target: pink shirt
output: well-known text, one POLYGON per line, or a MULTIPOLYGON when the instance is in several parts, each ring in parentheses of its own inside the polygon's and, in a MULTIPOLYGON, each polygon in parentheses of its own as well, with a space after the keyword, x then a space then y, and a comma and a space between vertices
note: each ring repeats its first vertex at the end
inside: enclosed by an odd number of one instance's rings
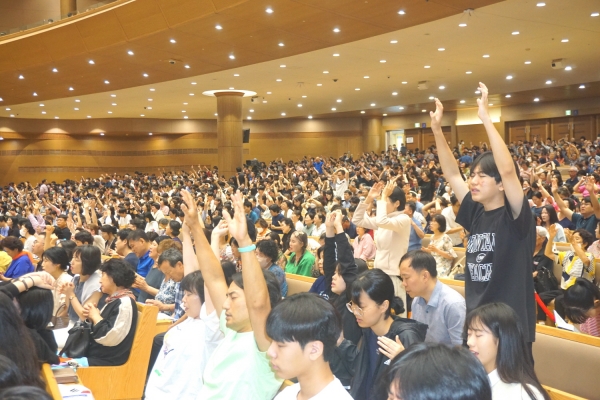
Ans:
POLYGON ((600 337, 600 315, 595 316, 597 317, 588 318, 583 324, 581 324, 579 328, 581 332, 592 336, 599 337, 600 337))
POLYGON ((352 243, 354 255, 355 258, 360 258, 366 261, 375 258, 376 248, 373 239, 369 234, 365 233, 360 240, 358 236, 357 236, 352 243))

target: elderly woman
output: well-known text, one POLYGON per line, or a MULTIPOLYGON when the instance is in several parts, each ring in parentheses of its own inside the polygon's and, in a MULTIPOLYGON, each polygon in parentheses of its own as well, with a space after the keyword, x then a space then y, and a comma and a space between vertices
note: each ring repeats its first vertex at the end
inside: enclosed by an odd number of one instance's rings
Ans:
MULTIPOLYGON (((69 261, 67 253, 62 247, 51 247, 42 253, 42 266, 43 270, 51 275, 56 280, 52 290, 53 300, 53 309, 52 314, 56 314, 59 309, 65 302, 65 295, 60 293, 59 288, 63 285, 71 282, 73 278, 67 272, 69 261)), ((67 315, 67 309, 65 306, 58 314, 58 316, 63 316, 67 315)))
POLYGON ((108 296, 106 300, 106 305, 100 310, 92 303, 86 304, 83 311, 84 317, 92 322, 90 343, 85 355, 88 366, 100 366, 123 365, 127 360, 130 353, 137 325, 138 314, 135 297, 130 289, 135 280, 135 274, 123 260, 111 259, 101 266, 102 276, 100 282, 101 291, 108 296))

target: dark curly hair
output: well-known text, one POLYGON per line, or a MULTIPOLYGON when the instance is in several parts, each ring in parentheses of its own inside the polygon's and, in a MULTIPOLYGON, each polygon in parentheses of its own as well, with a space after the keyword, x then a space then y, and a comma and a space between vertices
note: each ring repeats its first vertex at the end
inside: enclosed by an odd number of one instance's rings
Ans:
POLYGON ((104 263, 100 269, 100 270, 111 278, 117 287, 130 288, 133 284, 135 280, 135 272, 129 267, 128 263, 122 260, 118 259, 111 259, 104 263))

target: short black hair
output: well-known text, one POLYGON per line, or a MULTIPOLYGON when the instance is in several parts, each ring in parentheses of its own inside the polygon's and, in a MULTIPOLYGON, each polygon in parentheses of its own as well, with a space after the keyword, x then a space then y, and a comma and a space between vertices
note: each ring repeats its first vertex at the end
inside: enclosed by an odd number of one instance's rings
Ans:
POLYGON ((272 310, 267 319, 266 327, 267 335, 276 342, 298 342, 302 350, 309 342, 316 341, 323 343, 323 357, 325 361, 330 361, 337 346, 337 341, 342 331, 341 318, 338 312, 328 301, 313 293, 298 293, 283 300, 272 310))
MULTIPOLYGON (((280 302, 282 297, 280 285, 278 280, 274 274, 267 270, 263 270, 263 275, 265 279, 268 289, 271 308, 272 309, 280 302)), ((243 277, 241 272, 236 272, 232 277, 232 282, 242 289, 244 289, 243 277)))
POLYGON ((85 275, 87 276, 91 275, 100 268, 102 264, 101 253, 99 248, 95 246, 91 245, 84 245, 78 246, 73 250, 73 256, 78 256, 81 260, 82 266, 82 270, 81 275, 85 275))
POLYGON ((474 160, 472 165, 470 169, 472 175, 477 167, 479 167, 481 172, 495 179, 496 184, 501 183, 502 179, 494 159, 493 155, 491 151, 486 151, 480 155, 474 160))
POLYGON ((116 286, 119 287, 130 288, 135 281, 135 272, 131 268, 128 263, 123 260, 111 258, 101 266, 101 271, 110 277, 111 277, 116 286))
POLYGON ((395 292, 393 282, 389 275, 388 275, 380 269, 373 269, 361 273, 352 284, 351 295, 352 300, 356 305, 360 306, 359 301, 362 292, 364 292, 376 303, 380 305, 387 300, 389 305, 385 313, 386 318, 390 317, 392 309, 395 311, 396 315, 402 314, 405 310, 403 301, 399 297, 395 296, 395 292))
POLYGON ((83 230, 78 232, 74 235, 74 236, 75 241, 78 241, 83 243, 84 244, 90 244, 90 245, 94 244, 94 238, 91 234, 90 232, 83 230))
POLYGON ((128 240, 133 240, 137 241, 138 240, 143 240, 149 243, 149 239, 147 235, 143 230, 137 229, 132 231, 131 231, 128 237, 128 240))
POLYGON ((492 400, 492 392, 487 374, 483 366, 466 348, 458 346, 451 347, 438 343, 417 343, 407 349, 394 358, 388 371, 386 378, 388 390, 393 387, 396 395, 404 400, 436 400, 440 399, 455 400, 492 400))
POLYGON ((175 220, 170 220, 169 225, 174 236, 179 236, 181 228, 181 223, 175 220))
POLYGON ((44 390, 38 387, 28 386, 14 386, 0 391, 0 398, 6 400, 52 400, 49 394, 44 390))
POLYGON ((146 221, 144 219, 136 217, 137 218, 133 218, 129 223, 129 224, 134 226, 136 229, 140 230, 144 230, 144 229, 146 225, 146 221))
POLYGON ((117 235, 118 237, 121 241, 128 240, 129 238, 129 236, 132 231, 131 229, 126 228, 124 229, 119 230, 117 235))
POLYGON ((42 260, 45 258, 49 260, 54 264, 60 265, 60 269, 66 271, 68 267, 70 260, 68 256, 67 251, 61 247, 56 246, 46 249, 42 254, 42 260))
POLYGON ((442 233, 446 232, 447 224, 446 218, 442 215, 441 214, 437 214, 432 218, 438 223, 439 227, 439 231, 442 233))
POLYGON ((204 280, 200 271, 193 271, 184 277, 181 282, 180 285, 181 290, 184 290, 188 292, 197 294, 201 300, 201 304, 205 302, 204 280))
POLYGON ((33 287, 28 290, 19 294, 18 299, 21 317, 28 328, 36 330, 45 330, 50 322, 53 312, 54 302, 51 290, 33 287))
POLYGON ((103 225, 100 227, 100 231, 105 233, 114 234, 112 235, 116 234, 116 229, 114 226, 110 225, 103 225))
POLYGON ((406 202, 406 196, 402 188, 400 187, 395 187, 392 192, 388 197, 390 201, 392 204, 399 200, 399 205, 397 208, 398 212, 404 210, 406 202))
POLYGON ((8 236, 3 239, 0 243, 0 247, 5 248, 7 248, 11 250, 17 250, 20 252, 22 252, 24 248, 24 244, 23 243, 20 239, 13 236, 8 236))
POLYGON ((278 261, 279 255, 279 250, 277 244, 273 241, 268 239, 264 239, 256 243, 256 249, 258 250, 268 258, 274 263, 278 261))
POLYGON ((563 300, 565 307, 565 312, 568 319, 575 323, 580 324, 584 323, 587 319, 586 313, 592 308, 594 307, 594 300, 600 300, 600 289, 591 282, 583 278, 577 278, 572 286, 571 286, 565 291, 563 300))
POLYGON ((400 263, 401 264, 405 261, 410 260, 410 264, 411 268, 418 272, 423 270, 427 270, 432 278, 436 278, 437 276, 436 260, 432 255, 422 250, 412 250, 407 253, 401 258, 400 263))

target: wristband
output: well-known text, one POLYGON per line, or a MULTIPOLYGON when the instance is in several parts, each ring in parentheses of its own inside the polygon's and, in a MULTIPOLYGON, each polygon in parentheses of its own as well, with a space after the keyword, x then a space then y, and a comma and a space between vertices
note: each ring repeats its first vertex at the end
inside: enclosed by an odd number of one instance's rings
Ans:
POLYGON ((238 248, 238 250, 240 253, 244 253, 254 251, 256 249, 256 245, 254 244, 252 244, 252 245, 244 247, 238 248))
POLYGON ((22 280, 19 280, 25 287, 26 292, 29 288, 29 287, 26 283, 24 279, 20 279, 22 280))

